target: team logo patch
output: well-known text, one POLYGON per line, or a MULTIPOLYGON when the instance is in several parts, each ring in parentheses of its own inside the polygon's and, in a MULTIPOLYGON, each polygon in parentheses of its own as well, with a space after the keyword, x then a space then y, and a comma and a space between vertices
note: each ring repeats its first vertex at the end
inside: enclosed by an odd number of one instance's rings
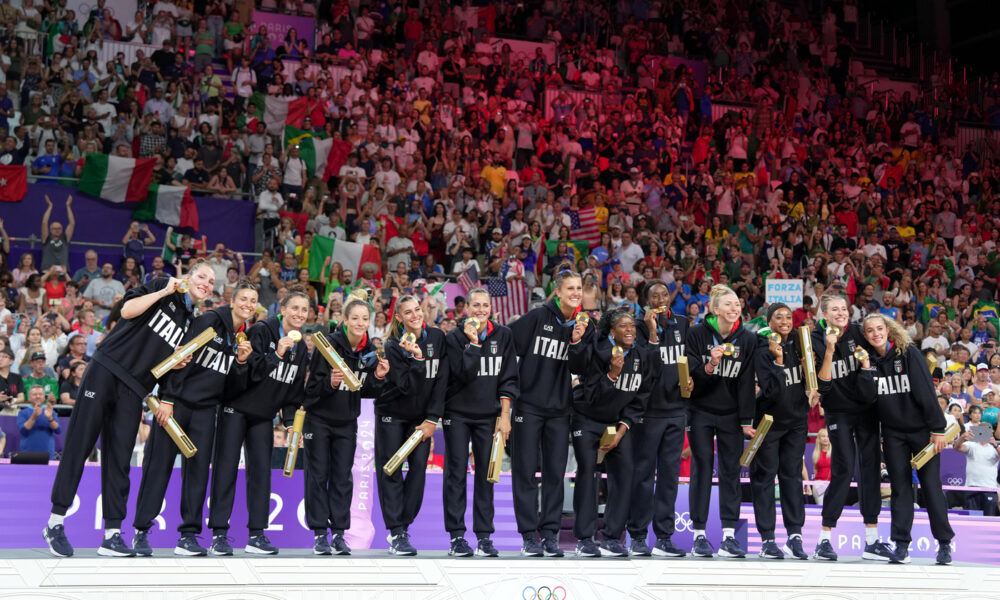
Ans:
POLYGON ((490 346, 491 355, 492 354, 496 354, 498 351, 498 345, 496 341, 492 339, 490 346))
POLYGON ((173 302, 169 302, 168 305, 171 312, 176 312, 176 307, 174 303, 173 302))
POLYGON ((637 357, 633 362, 633 371, 636 372, 638 371, 639 365, 639 360, 637 357))
POLYGON ((442 422, 442 426, 450 426, 451 424, 451 419, 443 419, 442 422))
POLYGON ((216 336, 213 341, 217 344, 222 344, 222 338, 218 336, 216 336))
POLYGON ((381 418, 381 422, 386 423, 392 423, 392 417, 390 416, 382 416, 381 418))
POLYGON ((739 358, 740 354, 740 347, 738 346, 734 346, 733 354, 732 355, 734 359, 735 359, 739 358))
POLYGON ((312 440, 313 438, 313 432, 303 433, 303 439, 306 440, 312 440))
POLYGON ((543 330, 549 332, 555 331, 554 330, 552 325, 550 325, 547 324, 543 326, 543 330))
POLYGON ((675 331, 673 332, 675 341, 679 343, 681 340, 680 333, 679 331, 675 331))
POLYGON ((894 361, 894 366, 895 370, 897 373, 901 373, 903 369, 902 362, 898 359, 894 361))
POLYGON ((576 430, 572 432, 572 436, 575 437, 582 437, 582 430, 576 430))
POLYGON ((853 353, 856 348, 856 344, 854 340, 848 340, 848 346, 849 350, 853 353))
POLYGON ((434 350, 433 351, 433 346, 428 346, 427 350, 427 354, 428 358, 433 358, 434 350))

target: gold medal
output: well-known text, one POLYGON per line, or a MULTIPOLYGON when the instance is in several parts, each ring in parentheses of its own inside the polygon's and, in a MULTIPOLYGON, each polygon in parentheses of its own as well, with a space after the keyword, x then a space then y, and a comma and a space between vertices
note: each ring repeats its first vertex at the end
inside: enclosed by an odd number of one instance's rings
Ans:
POLYGON ((624 354, 624 350, 621 346, 615 345, 612 349, 611 353, 613 358, 614 357, 619 357, 623 355, 624 354))
POLYGON ((377 360, 381 362, 385 360, 385 355, 384 348, 379 346, 376 350, 376 354, 377 360))
POLYGON ((859 347, 854 350, 854 356, 859 362, 863 362, 865 360, 869 358, 869 354, 863 347, 859 347))
POLYGON ((576 317, 576 323, 581 324, 585 327, 589 324, 590 320, 590 316, 585 312, 581 311, 576 317))
POLYGON ((481 323, 478 318, 471 317, 466 320, 466 325, 471 327, 477 331, 479 330, 481 323))
POLYGON ((723 353, 726 356, 732 356, 735 352, 735 346, 730 343, 722 343, 723 353))
POLYGON ((781 334, 777 333, 771 333, 769 337, 769 341, 772 343, 776 343, 780 344, 782 340, 781 334))
POLYGON ((825 330, 825 334, 828 336, 835 336, 839 338, 841 334, 841 329, 838 327, 830 325, 825 330))
POLYGON ((176 291, 187 294, 191 286, 187 280, 181 280, 176 287, 176 291))
POLYGON ((288 337, 294 342, 297 343, 302 340, 302 335, 300 331, 297 330, 293 330, 288 333, 288 337))
POLYGON ((401 341, 403 342, 416 343, 416 335, 411 332, 407 332, 402 335, 401 341))
POLYGON ((248 340, 247 336, 243 331, 236 333, 235 337, 235 341, 237 345, 239 345, 248 340))

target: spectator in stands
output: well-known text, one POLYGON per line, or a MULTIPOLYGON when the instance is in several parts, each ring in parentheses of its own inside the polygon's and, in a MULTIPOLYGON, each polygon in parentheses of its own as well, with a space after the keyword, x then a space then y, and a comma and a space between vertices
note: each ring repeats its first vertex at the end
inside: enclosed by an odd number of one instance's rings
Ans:
POLYGON ((59 359, 57 365, 57 371, 59 375, 59 380, 64 381, 70 378, 73 364, 81 362, 85 364, 89 362, 91 357, 86 353, 87 345, 87 341, 86 337, 77 332, 73 332, 68 338, 66 351, 59 359))
POLYGON ((24 386, 21 376, 12 368, 14 364, 14 353, 9 347, 0 348, 0 410, 7 411, 12 405, 20 402, 24 391, 24 386))
POLYGON ((60 222, 49 222, 52 209, 52 202, 46 193, 45 198, 47 206, 41 221, 42 254, 41 269, 45 270, 54 265, 61 265, 64 271, 68 271, 69 265, 68 257, 70 244, 75 230, 75 217, 71 207, 72 201, 72 195, 68 195, 66 200, 67 224, 65 230, 60 222))
POLYGON ((23 377, 25 392, 25 401, 30 402, 31 400, 28 394, 33 387, 39 387, 42 389, 44 400, 51 402, 55 401, 58 390, 58 382, 56 378, 48 374, 52 371, 47 368, 45 352, 40 351, 33 351, 30 356, 30 363, 31 370, 29 374, 23 377))
POLYGON ((31 405, 22 409, 18 414, 18 427, 21 437, 19 450, 27 452, 48 452, 51 459, 55 459, 55 441, 54 437, 60 430, 60 425, 55 415, 53 405, 53 398, 49 398, 40 385, 34 385, 28 390, 26 401, 31 405))
POLYGON ((64 380, 60 386, 59 404, 71 406, 76 403, 77 396, 87 363, 82 360, 77 360, 69 363, 68 370, 69 375, 64 380))
POLYGON ((105 319, 117 298, 125 295, 125 289, 122 283, 114 278, 115 269, 109 261, 102 265, 101 272, 101 278, 90 282, 84 293, 84 298, 92 301, 96 317, 100 320, 105 319))
POLYGON ((156 237, 150 230, 147 223, 140 224, 136 221, 133 221, 122 240, 123 247, 123 258, 132 258, 140 265, 144 264, 144 252, 145 246, 155 243, 156 237))
MULTIPOLYGON (((986 441, 973 441, 974 433, 968 429, 955 441, 954 448, 966 454, 967 458, 966 469, 966 486, 988 488, 984 491, 966 492, 964 506, 968 510, 981 510, 985 516, 995 516, 999 514, 997 500, 997 486, 998 464, 1000 464, 1000 449, 996 440, 992 436, 986 441)), ((970 418, 974 412, 979 414, 979 407, 973 406, 970 410, 970 418)))

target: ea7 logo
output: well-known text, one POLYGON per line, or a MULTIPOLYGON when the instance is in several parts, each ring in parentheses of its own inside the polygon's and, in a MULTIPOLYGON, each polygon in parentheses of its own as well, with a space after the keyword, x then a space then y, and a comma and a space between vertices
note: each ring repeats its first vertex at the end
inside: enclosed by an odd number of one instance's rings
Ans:
POLYGON ((276 349, 276 346, 274 342, 270 342, 269 345, 269 349, 273 349, 272 350, 276 349))
POLYGON ((306 440, 312 440, 313 438, 313 432, 303 433, 303 439, 306 440))
POLYGON ((87 398, 95 398, 95 392, 90 390, 88 390, 84 392, 84 396, 87 398))
POLYGON ((392 423, 392 417, 390 416, 382 416, 381 418, 381 422, 384 423, 392 423))
POLYGON ((553 332, 554 330, 553 326, 548 324, 547 324, 543 326, 543 330, 549 332, 553 332))
POLYGON ((223 412, 229 414, 234 414, 234 412, 235 412, 233 408, 228 406, 223 408, 223 412))
POLYGON ((169 302, 168 305, 171 312, 176 312, 176 307, 174 303, 173 302, 169 302))
POLYGON ((515 416, 514 418, 514 422, 521 423, 523 423, 523 416, 515 416))
POLYGON ((572 436, 576 438, 578 437, 582 437, 582 430, 576 430, 572 432, 572 436))
POLYGON ((442 422, 442 426, 446 427, 451 425, 451 419, 443 419, 442 422))
POLYGON ((213 341, 217 344, 221 344, 222 342, 222 338, 217 336, 216 336, 213 341))

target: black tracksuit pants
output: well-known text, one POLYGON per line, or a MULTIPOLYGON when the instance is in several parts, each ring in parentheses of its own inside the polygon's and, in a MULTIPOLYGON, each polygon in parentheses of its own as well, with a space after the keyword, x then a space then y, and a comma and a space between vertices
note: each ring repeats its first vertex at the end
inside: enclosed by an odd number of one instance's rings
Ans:
MULTIPOLYGON (((182 476, 180 510, 183 523, 177 528, 181 534, 199 534, 202 530, 202 521, 215 435, 217 406, 201 408, 192 408, 177 399, 174 404, 173 417, 199 451, 191 458, 182 458, 181 471, 182 476)), ((145 531, 151 528, 153 520, 159 515, 179 449, 166 431, 154 420, 144 450, 143 471, 138 495, 134 525, 135 529, 145 531)))
POLYGON ((416 427, 422 424, 423 420, 407 420, 391 416, 377 415, 375 431, 375 454, 379 501, 386 528, 394 535, 405 532, 415 519, 422 505, 426 475, 426 468, 430 450, 430 441, 422 442, 415 448, 406 461, 408 469, 404 478, 402 465, 390 477, 383 472, 383 467, 407 439, 413 434, 416 427))
POLYGON ((477 419, 449 416, 442 421, 445 444, 445 455, 443 485, 444 520, 445 528, 453 538, 462 536, 466 533, 465 515, 467 504, 467 472, 470 441, 475 464, 473 502, 473 530, 478 538, 487 537, 494 532, 494 485, 487 481, 489 463, 496 423, 496 418, 477 419))
POLYGON ((657 539, 669 539, 675 531, 675 506, 681 457, 683 446, 686 420, 684 416, 669 417, 645 417, 639 420, 627 435, 633 437, 634 458, 635 466, 628 527, 630 538, 646 540, 650 523, 657 539))
POLYGON ((831 480, 823 499, 822 516, 822 526, 831 528, 836 526, 845 504, 857 461, 858 487, 861 513, 865 524, 876 524, 881 511, 880 472, 881 458, 878 420, 874 408, 860 413, 826 413, 825 418, 832 446, 831 465, 831 480))
POLYGON ((228 531, 233 508, 241 449, 245 448, 245 478, 249 536, 259 535, 268 526, 271 486, 271 456, 273 445, 273 420, 249 416, 237 411, 231 407, 223 407, 219 413, 211 485, 211 499, 209 527, 215 535, 223 535, 228 531))
POLYGON ((515 413, 512 425, 512 491, 518 531, 521 535, 540 533, 544 536, 557 537, 560 530, 564 496, 564 479, 568 456, 570 420, 568 416, 545 417, 524 412, 515 413), (538 486, 535 474, 541 466, 541 513, 539 515, 538 486))
POLYGON ((713 459, 718 446, 718 479, 720 516, 722 528, 736 528, 739 522, 740 490, 740 468, 739 461, 744 445, 744 437, 738 416, 734 413, 727 415, 718 415, 693 409, 691 413, 689 440, 691 451, 691 480, 689 494, 690 511, 693 530, 704 530, 709 516, 713 470, 713 459))
MULTIPOLYGON (((574 534, 577 539, 590 539, 595 536, 598 516, 598 490, 597 457, 601 437, 608 426, 617 426, 613 423, 602 423, 576 413, 572 419, 572 438, 577 467, 573 501, 575 515, 574 534)), ((617 447, 607 453, 604 459, 608 481, 608 487, 603 534, 604 539, 616 540, 622 537, 629 514, 634 467, 633 439, 630 432, 623 436, 617 447)))
POLYGON ((82 381, 63 445, 63 452, 51 491, 52 512, 63 516, 73 503, 82 475, 86 460, 100 437, 102 450, 101 461, 102 514, 107 528, 119 529, 127 513, 127 504, 130 486, 129 468, 142 413, 142 397, 100 364, 92 361, 88 366, 82 381))
POLYGON ((805 501, 803 493, 802 467, 808 430, 807 423, 803 422, 792 427, 774 424, 764 439, 750 467, 750 477, 756 525, 762 540, 775 539, 776 511, 774 489, 774 479, 778 476, 781 507, 784 527, 788 535, 801 534, 805 519, 805 501))
POLYGON ((305 508, 306 525, 317 535, 324 534, 329 529, 335 534, 342 534, 351 527, 351 504, 353 496, 353 476, 352 471, 357 441, 357 420, 332 423, 308 414, 303 429, 305 508))
MULTIPOLYGON (((902 432, 883 427, 883 450, 891 487, 891 539, 898 544, 907 545, 911 540, 911 532, 914 515, 914 492, 912 478, 911 457, 925 447, 930 441, 930 431, 902 432)), ((916 473, 924 493, 924 500, 932 534, 941 543, 950 542, 955 535, 948 521, 948 505, 942 489, 940 474, 940 455, 936 455, 916 473)))

